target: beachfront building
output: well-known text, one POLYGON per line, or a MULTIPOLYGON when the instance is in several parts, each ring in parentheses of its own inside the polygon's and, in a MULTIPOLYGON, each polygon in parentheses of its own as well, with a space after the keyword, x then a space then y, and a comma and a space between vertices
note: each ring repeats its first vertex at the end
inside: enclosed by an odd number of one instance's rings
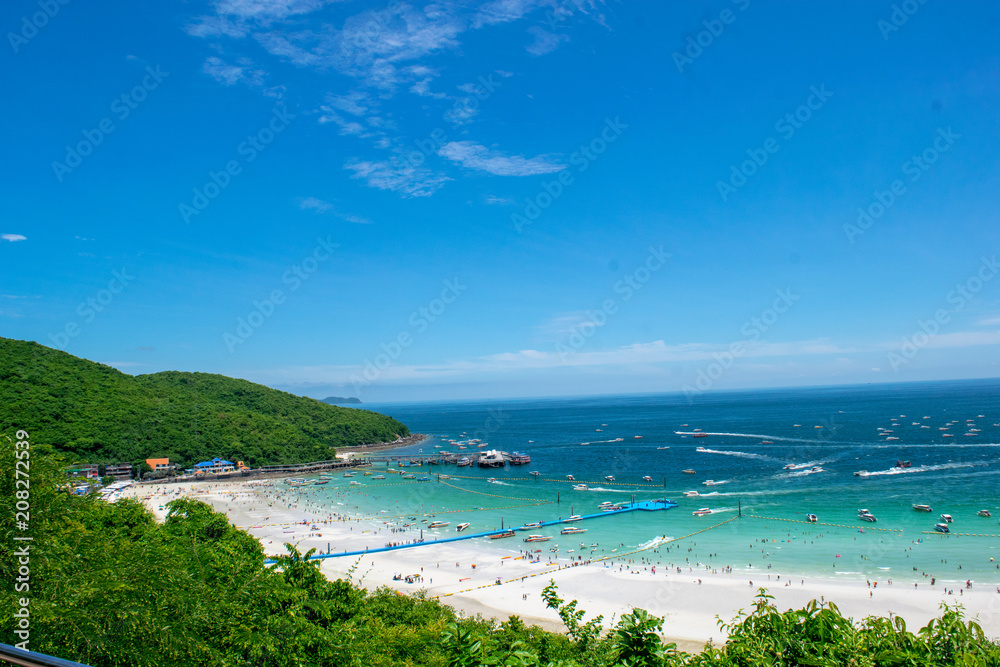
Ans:
POLYGON ((159 471, 168 472, 174 470, 176 467, 175 463, 170 465, 169 458, 151 458, 146 459, 146 463, 153 472, 161 472, 159 471))
POLYGON ((194 471, 196 475, 211 474, 216 474, 228 472, 232 472, 235 468, 234 463, 216 457, 209 461, 206 461, 195 464, 194 471))
POLYGON ((90 480, 96 480, 100 478, 99 469, 99 464, 81 464, 67 468, 66 473, 71 477, 75 477, 84 478, 90 480))
POLYGON ((110 476, 114 477, 118 480, 132 480, 133 468, 130 463, 118 463, 105 466, 105 476, 110 476))

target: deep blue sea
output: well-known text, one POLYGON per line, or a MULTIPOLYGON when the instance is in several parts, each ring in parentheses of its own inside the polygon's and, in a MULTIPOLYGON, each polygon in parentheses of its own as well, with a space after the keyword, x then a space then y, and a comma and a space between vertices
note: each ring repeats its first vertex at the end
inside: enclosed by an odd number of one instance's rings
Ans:
MULTIPOLYGON (((586 535, 562 536, 550 528, 561 559, 628 551, 662 537, 683 537, 743 513, 743 518, 670 545, 672 557, 716 567, 834 577, 917 580, 927 573, 947 582, 971 578, 988 585, 1000 585, 1000 380, 988 380, 717 392, 689 400, 678 394, 364 405, 390 415, 431 438, 422 444, 392 453, 478 452, 475 442, 461 452, 453 441, 482 440, 491 448, 529 453, 531 464, 494 469, 430 465, 410 472, 432 476, 432 483, 405 482, 392 473, 382 482, 365 476, 360 487, 339 479, 327 487, 314 487, 309 495, 356 514, 386 521, 409 521, 398 516, 453 513, 450 526, 433 532, 451 536, 457 522, 468 521, 476 531, 596 512, 599 502, 672 498, 680 507, 661 512, 638 512, 586 521, 586 535), (950 536, 933 533, 942 513, 954 516, 950 536), (858 508, 868 509, 879 520, 873 524, 858 520, 858 508), (708 517, 691 515, 699 507, 714 510, 708 517), (931 505, 932 513, 914 511, 912 504, 931 505), (819 524, 805 523, 806 513, 817 514, 819 524), (991 518, 976 516, 983 508, 993 513, 991 518), (909 468, 895 468, 897 461, 910 461, 909 468)), ((481 540, 487 548, 518 550, 521 540, 481 540)), ((652 558, 667 558, 662 547, 652 558)))

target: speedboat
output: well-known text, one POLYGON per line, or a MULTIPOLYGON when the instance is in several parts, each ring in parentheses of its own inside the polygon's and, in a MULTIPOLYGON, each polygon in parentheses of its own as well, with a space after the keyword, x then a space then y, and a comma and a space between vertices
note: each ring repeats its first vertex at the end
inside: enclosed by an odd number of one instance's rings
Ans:
POLYGON ((345 473, 344 476, 345 478, 349 478, 354 476, 354 474, 352 473, 345 473))
POLYGON ((449 525, 450 522, 440 521, 434 521, 427 526, 430 528, 436 528, 443 527, 449 525))
POLYGON ((530 535, 522 540, 525 542, 540 542, 547 541, 553 538, 549 536, 537 535, 530 535))
POLYGON ((604 478, 606 482, 613 482, 615 481, 615 477, 611 475, 609 475, 604 478))
POLYGON ((723 482, 717 482, 713 480, 710 479, 705 481, 702 484, 706 486, 711 486, 720 484, 723 482))
POLYGON ((869 510, 865 509, 858 509, 858 515, 859 519, 866 521, 872 522, 876 522, 877 520, 875 516, 871 514, 869 510))
POLYGON ((376 475, 371 479, 376 480, 383 480, 387 478, 385 477, 387 476, 379 474, 381 475, 376 475))
POLYGON ((574 481, 575 479, 573 475, 566 475, 566 479, 570 481, 574 481))
POLYGON ((586 532, 588 529, 576 527, 568 527, 561 530, 560 533, 565 535, 570 534, 578 534, 586 532))
POLYGON ((489 539, 500 539, 504 538, 513 537, 515 534, 513 530, 508 530, 506 531, 489 535, 489 539))
POLYGON ((932 510, 931 506, 924 504, 915 504, 911 506, 914 510, 927 512, 931 512, 932 510))
POLYGON ((457 531, 460 532, 470 527, 471 523, 460 523, 456 528, 457 531))
POLYGON ((700 495, 699 492, 695 491, 686 491, 682 494, 687 497, 695 497, 700 495))
POLYGON ((990 517, 991 515, 990 511, 985 509, 977 511, 977 516, 984 517, 990 517))
POLYGON ((872 474, 865 470, 864 470, 853 472, 854 476, 863 477, 867 477, 871 475, 872 474))
POLYGON ((584 484, 579 484, 572 486, 573 490, 584 491, 588 490, 588 486, 584 484))
POLYGON ((944 533, 949 533, 950 531, 949 527, 948 527, 947 523, 939 523, 935 524, 934 528, 937 532, 944 533))
POLYGON ((702 516, 712 514, 714 511, 709 508, 701 508, 692 512, 693 516, 702 516))
POLYGON ((814 473, 824 472, 823 471, 825 470, 820 466, 815 466, 811 468, 810 468, 809 472, 814 473))
POLYGON ((948 514, 941 514, 940 517, 944 522, 948 523, 952 523, 953 519, 952 515, 948 514))
POLYGON ((615 504, 609 501, 606 501, 601 503, 598 507, 602 509, 606 507, 609 507, 615 504))
POLYGON ((583 517, 579 515, 573 515, 562 521, 564 522, 562 523, 574 522, 583 520, 583 517))
POLYGON ((795 464, 789 463, 782 468, 785 470, 792 470, 796 468, 795 464))
POLYGON ((528 473, 533 476, 540 476, 541 473, 538 471, 532 471, 528 473))
POLYGON ((350 485, 362 485, 361 482, 356 481, 352 480, 350 483, 350 485))
POLYGON ((807 517, 807 521, 811 523, 815 523, 818 522, 818 518, 816 514, 807 514, 806 517, 807 517))
POLYGON ((541 524, 537 522, 531 522, 533 523, 528 523, 523 525, 521 528, 523 530, 540 528, 541 524))
POLYGON ((686 469, 681 471, 685 474, 695 474, 696 472, 695 470, 691 469, 686 469))
POLYGON ((642 479, 647 482, 652 482, 652 480, 651 476, 644 476, 642 479))

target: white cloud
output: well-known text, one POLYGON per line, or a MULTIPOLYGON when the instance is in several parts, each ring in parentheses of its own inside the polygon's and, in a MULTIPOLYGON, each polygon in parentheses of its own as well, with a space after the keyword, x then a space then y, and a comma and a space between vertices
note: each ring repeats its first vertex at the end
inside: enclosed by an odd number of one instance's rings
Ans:
POLYGON ((540 155, 530 159, 520 156, 507 156, 471 141, 448 142, 438 150, 438 154, 466 168, 480 170, 494 175, 511 176, 525 176, 551 173, 562 170, 565 166, 555 161, 550 155, 540 155))
POLYGON ((419 197, 430 196, 451 179, 445 175, 436 173, 428 169, 409 165, 396 158, 389 160, 367 161, 355 159, 345 162, 345 168, 355 172, 353 178, 363 179, 369 186, 394 192, 407 197, 419 197))
POLYGON ((532 26, 527 30, 534 38, 534 42, 525 47, 527 51, 533 55, 540 56, 555 50, 563 41, 568 41, 568 37, 564 35, 559 35, 547 31, 537 26, 532 26))
POLYGON ((980 320, 977 324, 984 326, 1000 326, 1000 316, 996 316, 998 317, 993 317, 980 320))
POLYGON ((511 205, 515 203, 513 199, 498 196, 494 195, 488 195, 485 199, 485 203, 489 205, 511 205))
POLYGON ((25 241, 28 238, 19 234, 8 233, 0 235, 0 239, 2 239, 11 242, 25 241))
POLYGON ((252 68, 252 63, 246 60, 241 60, 239 66, 230 64, 215 56, 210 56, 203 65, 203 71, 224 85, 231 86, 242 81, 252 86, 259 86, 263 84, 265 71, 252 68))

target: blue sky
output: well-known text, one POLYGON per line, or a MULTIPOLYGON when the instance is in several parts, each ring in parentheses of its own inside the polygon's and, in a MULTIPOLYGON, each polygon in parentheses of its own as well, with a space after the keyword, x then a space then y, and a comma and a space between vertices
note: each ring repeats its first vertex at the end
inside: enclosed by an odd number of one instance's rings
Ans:
POLYGON ((995 33, 1000 10, 994 3, 758 2, 663 3, 590 0, 503 0, 425 3, 300 0, 234 0, 144 5, 14 2, 3 8, 6 151, 0 207, 0 336, 40 342, 136 374, 172 369, 224 373, 311 396, 356 395, 367 401, 677 391, 999 376, 1000 312, 996 194, 1000 180, 1000 56, 995 33))

